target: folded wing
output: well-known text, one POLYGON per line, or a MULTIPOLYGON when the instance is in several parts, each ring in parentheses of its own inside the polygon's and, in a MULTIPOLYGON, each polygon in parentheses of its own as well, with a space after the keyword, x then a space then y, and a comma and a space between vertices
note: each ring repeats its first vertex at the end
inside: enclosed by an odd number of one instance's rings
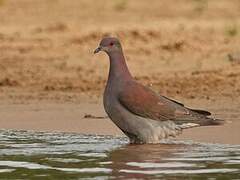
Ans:
POLYGON ((123 90, 120 93, 118 98, 120 103, 128 110, 136 115, 143 117, 148 118, 159 121, 164 121, 169 120, 173 121, 177 124, 190 123, 195 123, 201 125, 216 125, 220 123, 208 117, 211 113, 207 111, 201 110, 190 109, 184 106, 183 104, 165 97, 158 95, 150 89, 136 82, 126 83, 123 90))

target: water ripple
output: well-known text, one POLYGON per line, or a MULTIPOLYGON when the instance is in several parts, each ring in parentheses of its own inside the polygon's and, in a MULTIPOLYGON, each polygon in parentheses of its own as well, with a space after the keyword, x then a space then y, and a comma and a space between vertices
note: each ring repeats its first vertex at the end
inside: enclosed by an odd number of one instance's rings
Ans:
POLYGON ((131 179, 136 176, 143 179, 152 179, 161 177, 163 179, 170 177, 177 179, 200 179, 204 173, 204 179, 211 178, 240 179, 240 145, 229 145, 202 143, 187 141, 164 140, 162 144, 156 145, 128 145, 128 139, 124 137, 103 136, 93 135, 85 135, 73 133, 59 133, 24 131, 0 130, 0 178, 5 179, 9 178, 16 179, 33 179, 37 177, 45 177, 53 179, 59 179, 59 177, 65 179, 72 178, 77 179, 81 178, 86 179, 131 179))
POLYGON ((235 172, 239 170, 237 169, 204 169, 188 170, 130 170, 122 169, 124 170, 120 170, 120 172, 128 173, 141 174, 152 174, 150 175, 159 174, 198 174, 215 173, 224 173, 235 172))

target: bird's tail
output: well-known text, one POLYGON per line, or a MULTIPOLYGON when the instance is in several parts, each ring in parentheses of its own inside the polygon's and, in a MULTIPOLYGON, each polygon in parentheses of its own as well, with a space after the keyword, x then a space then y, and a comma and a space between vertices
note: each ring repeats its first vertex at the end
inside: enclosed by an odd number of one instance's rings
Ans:
POLYGON ((196 127, 201 126, 213 126, 222 125, 226 122, 225 121, 220 119, 216 119, 205 117, 203 120, 201 117, 201 119, 190 122, 188 121, 183 122, 183 120, 181 124, 179 124, 180 128, 184 129, 196 127))
POLYGON ((222 125, 226 122, 225 121, 220 119, 207 118, 203 120, 198 121, 200 122, 200 126, 211 126, 222 125))

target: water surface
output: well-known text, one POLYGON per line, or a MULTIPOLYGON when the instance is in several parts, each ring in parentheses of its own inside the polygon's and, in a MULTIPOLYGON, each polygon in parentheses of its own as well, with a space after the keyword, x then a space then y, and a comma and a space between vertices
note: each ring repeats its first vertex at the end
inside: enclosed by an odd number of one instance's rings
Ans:
POLYGON ((240 145, 205 144, 186 141, 177 141, 169 140, 159 145, 128 145, 128 139, 123 137, 102 136, 74 134, 70 133, 48 133, 28 131, 20 131, 0 130, 0 178, 5 179, 89 179, 129 179, 133 178, 152 179, 166 178, 171 179, 240 179, 240 145))

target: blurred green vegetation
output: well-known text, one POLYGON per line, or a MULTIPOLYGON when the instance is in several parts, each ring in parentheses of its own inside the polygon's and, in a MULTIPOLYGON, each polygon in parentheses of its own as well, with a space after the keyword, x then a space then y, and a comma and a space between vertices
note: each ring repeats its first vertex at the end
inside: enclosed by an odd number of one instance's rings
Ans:
POLYGON ((128 4, 127 0, 118 0, 114 1, 115 5, 114 3, 114 9, 118 11, 122 11, 126 9, 127 7, 127 2, 128 4))
POLYGON ((196 13, 201 14, 205 11, 203 10, 206 10, 208 6, 208 1, 206 0, 194 0, 195 3, 194 10, 196 13))
POLYGON ((232 37, 236 37, 234 36, 238 35, 238 26, 236 25, 231 25, 227 27, 226 28, 225 32, 228 36, 232 37))

